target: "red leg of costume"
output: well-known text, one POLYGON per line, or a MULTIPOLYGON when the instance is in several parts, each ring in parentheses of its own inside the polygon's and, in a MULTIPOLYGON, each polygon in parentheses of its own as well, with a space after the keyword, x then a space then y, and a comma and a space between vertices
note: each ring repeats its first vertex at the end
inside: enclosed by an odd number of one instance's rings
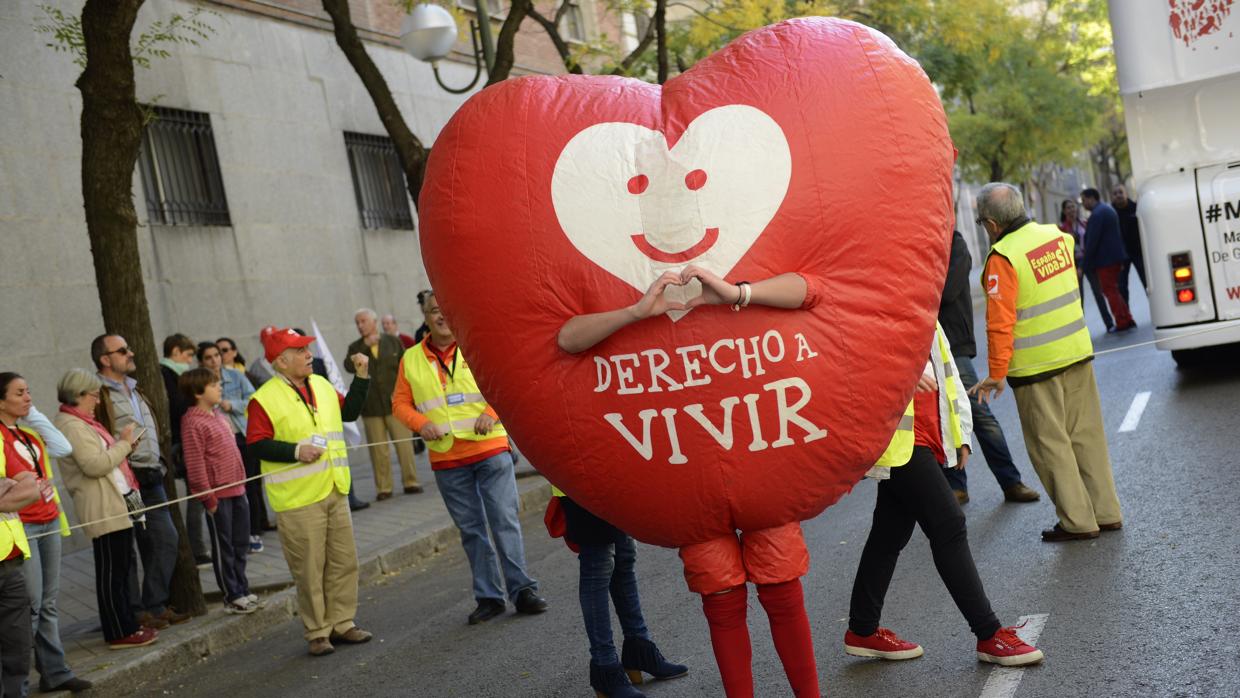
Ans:
POLYGON ((758 585, 758 596, 769 618, 772 638, 795 696, 799 698, 816 697, 820 695, 813 645, 808 618, 805 610, 801 583, 798 578, 783 583, 758 585))
POLYGON ((751 660, 751 646, 746 622, 747 586, 741 585, 726 592, 703 595, 703 610, 709 625, 712 644, 727 698, 752 698, 754 694, 751 660))

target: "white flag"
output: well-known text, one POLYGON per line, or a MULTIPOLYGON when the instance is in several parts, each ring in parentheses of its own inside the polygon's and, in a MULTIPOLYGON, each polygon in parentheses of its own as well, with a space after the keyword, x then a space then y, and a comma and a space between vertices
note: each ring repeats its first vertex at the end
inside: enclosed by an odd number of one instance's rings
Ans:
MULTIPOLYGON (((312 354, 324 361, 330 382, 340 394, 347 394, 347 389, 341 371, 331 352, 329 343, 321 332, 315 320, 311 318, 312 335, 316 337, 316 341, 311 347, 312 354)), ((346 422, 343 424, 346 442, 351 445, 357 445, 363 443, 362 436, 355 422, 346 422)))

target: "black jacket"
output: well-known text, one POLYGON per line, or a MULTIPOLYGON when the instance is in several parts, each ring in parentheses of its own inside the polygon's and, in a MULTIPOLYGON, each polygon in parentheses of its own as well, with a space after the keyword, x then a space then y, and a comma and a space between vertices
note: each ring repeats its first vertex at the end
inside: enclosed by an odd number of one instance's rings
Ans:
POLYGON ((973 307, 971 297, 970 274, 972 267, 972 258, 965 240, 959 231, 954 231, 946 279, 939 310, 938 319, 949 342, 953 355, 975 357, 977 353, 973 325, 973 307))

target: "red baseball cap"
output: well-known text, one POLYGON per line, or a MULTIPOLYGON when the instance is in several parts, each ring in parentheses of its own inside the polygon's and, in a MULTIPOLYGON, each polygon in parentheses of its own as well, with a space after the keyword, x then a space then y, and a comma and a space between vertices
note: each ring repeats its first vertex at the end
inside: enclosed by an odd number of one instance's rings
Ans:
POLYGON ((274 361, 286 349, 306 347, 316 341, 316 336, 304 336, 299 334, 291 328, 277 328, 273 326, 267 326, 260 331, 260 340, 264 348, 265 356, 268 361, 274 361))

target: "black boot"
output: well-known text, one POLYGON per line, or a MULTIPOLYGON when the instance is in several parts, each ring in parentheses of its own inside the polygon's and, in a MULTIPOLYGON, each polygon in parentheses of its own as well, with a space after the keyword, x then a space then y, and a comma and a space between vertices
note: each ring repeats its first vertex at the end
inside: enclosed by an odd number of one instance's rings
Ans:
POLYGON ((622 655, 622 664, 632 684, 641 684, 643 680, 643 672, 652 676, 657 680, 671 679, 687 675, 688 667, 684 665, 671 663, 663 656, 655 644, 650 640, 635 638, 626 638, 623 644, 622 655))
POLYGON ((644 694, 633 687, 621 664, 598 665, 590 661, 590 685, 596 692, 597 698, 645 698, 644 694))

